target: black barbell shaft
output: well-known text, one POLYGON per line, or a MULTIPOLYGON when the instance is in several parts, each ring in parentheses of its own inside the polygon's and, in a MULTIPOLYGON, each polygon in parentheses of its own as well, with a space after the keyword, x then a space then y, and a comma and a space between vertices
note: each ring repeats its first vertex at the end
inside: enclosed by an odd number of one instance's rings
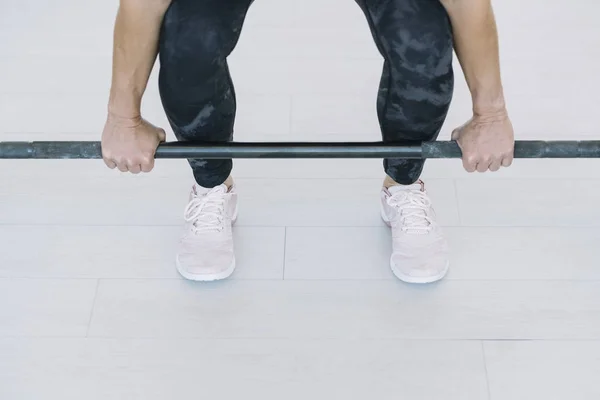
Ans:
MULTIPOLYGON (((375 142, 369 143, 360 142, 348 143, 339 142, 325 143, 314 142, 310 143, 287 142, 279 143, 234 143, 213 144, 194 142, 173 142, 161 144, 157 150, 156 158, 189 158, 216 159, 239 158, 393 158, 416 159, 447 158, 461 158, 461 152, 456 142, 435 141, 418 144, 404 144, 375 142)), ((102 159, 100 142, 82 141, 39 141, 37 142, 0 142, 0 159, 102 159)), ((515 158, 600 158, 600 141, 516 141, 515 146, 515 158)))

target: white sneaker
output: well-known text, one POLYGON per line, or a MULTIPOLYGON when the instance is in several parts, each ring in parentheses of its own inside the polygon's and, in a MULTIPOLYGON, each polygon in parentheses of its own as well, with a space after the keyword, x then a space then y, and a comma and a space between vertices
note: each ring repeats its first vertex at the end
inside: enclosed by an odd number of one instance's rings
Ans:
POLYGON ((447 274, 449 267, 449 252, 447 243, 436 220, 435 213, 431 205, 431 201, 424 188, 423 181, 413 185, 403 186, 394 186, 388 189, 384 188, 381 193, 381 214, 384 221, 392 228, 393 250, 390 263, 393 272, 400 280, 410 283, 430 283, 440 280, 447 274))
POLYGON ((185 229, 179 243, 179 247, 176 258, 176 265, 179 272, 186 279, 197 281, 210 281, 224 279, 230 276, 235 268, 235 261, 232 230, 232 226, 237 216, 237 195, 234 187, 229 188, 224 184, 211 189, 203 188, 197 185, 193 187, 188 205, 185 210, 185 229))

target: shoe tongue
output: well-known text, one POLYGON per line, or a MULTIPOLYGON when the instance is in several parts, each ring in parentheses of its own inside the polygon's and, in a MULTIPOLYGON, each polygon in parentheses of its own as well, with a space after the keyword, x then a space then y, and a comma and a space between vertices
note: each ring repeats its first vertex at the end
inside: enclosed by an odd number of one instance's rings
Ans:
MULTIPOLYGON (((405 221, 407 232, 414 234, 425 234, 426 231, 417 228, 426 227, 430 225, 428 221, 425 218, 427 215, 426 211, 418 207, 413 207, 406 205, 401 212, 402 214, 411 214, 406 217, 405 221)), ((398 185, 387 188, 391 195, 392 194, 407 192, 424 191, 421 182, 410 185, 398 185)))
POLYGON ((422 186, 419 182, 411 185, 397 185, 389 187, 388 190, 391 194, 408 191, 422 191, 422 186))
MULTIPOLYGON (((202 212, 197 219, 205 222, 218 221, 218 218, 214 214, 220 214, 222 211, 221 206, 212 202, 210 200, 203 205, 202 212)), ((205 188, 200 186, 196 184, 193 189, 197 197, 203 197, 215 193, 223 194, 228 191, 228 187, 224 184, 217 186, 213 188, 205 188)))
POLYGON ((200 196, 205 195, 211 192, 226 193, 228 190, 227 186, 224 184, 217 186, 213 188, 205 188, 196 184, 194 188, 195 193, 200 196))

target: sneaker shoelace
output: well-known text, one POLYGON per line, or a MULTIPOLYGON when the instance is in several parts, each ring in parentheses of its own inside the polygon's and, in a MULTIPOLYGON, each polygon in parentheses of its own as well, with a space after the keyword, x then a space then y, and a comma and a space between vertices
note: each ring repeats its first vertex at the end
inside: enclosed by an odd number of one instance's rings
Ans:
POLYGON ((185 220, 192 223, 192 229, 193 233, 198 233, 212 231, 217 231, 219 232, 223 230, 223 224, 225 209, 225 194, 222 190, 214 189, 203 195, 199 195, 195 194, 185 209, 184 216, 185 220))
POLYGON ((396 192, 390 196, 387 201, 389 205, 397 210, 399 214, 399 220, 402 231, 413 234, 427 234, 433 229, 434 221, 430 216, 431 202, 427 195, 421 191, 407 191, 396 192))

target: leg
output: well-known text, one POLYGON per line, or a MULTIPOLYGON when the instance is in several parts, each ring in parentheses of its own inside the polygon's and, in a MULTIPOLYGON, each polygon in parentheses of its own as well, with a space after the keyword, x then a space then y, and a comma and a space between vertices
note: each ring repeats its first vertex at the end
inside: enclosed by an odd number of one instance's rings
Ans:
MULTIPOLYGON (((164 109, 175 134, 179 141, 196 140, 211 142, 224 142, 232 140, 236 106, 235 92, 227 64, 227 58, 233 50, 238 40, 245 17, 252 0, 232 0, 225 2, 218 0, 174 0, 164 18, 159 45, 160 65, 159 88, 164 109)), ((197 183, 204 188, 216 187, 226 181, 232 169, 232 160, 189 160, 197 183)))
MULTIPOLYGON (((451 24, 445 10, 438 0, 357 0, 366 14, 379 49, 385 60, 384 69, 378 99, 378 113, 384 140, 419 143, 436 139, 445 119, 452 96, 453 84, 452 57, 453 45, 451 24)), ((393 250, 390 262, 392 270, 399 279, 413 283, 429 283, 443 278, 447 273, 449 264, 447 243, 436 220, 435 213, 422 183, 414 184, 419 178, 424 163, 420 161, 393 159, 383 161, 389 178, 381 192, 382 218, 392 228, 393 250)))
MULTIPOLYGON (((198 140, 210 142, 224 142, 232 140, 236 105, 235 93, 227 65, 227 58, 237 43, 246 13, 253 0, 173 0, 164 18, 160 39, 160 57, 161 67, 159 81, 160 92, 165 112, 179 141, 198 140)), ((185 227, 179 243, 176 259, 177 269, 183 277, 192 280, 207 281, 227 278, 233 273, 235 266, 232 227, 237 215, 237 195, 234 187, 226 183, 232 168, 232 160, 195 160, 189 160, 198 186, 194 184, 185 213, 185 227)))
MULTIPOLYGON (((452 66, 453 46, 452 29, 447 13, 438 0, 357 0, 368 20, 378 48, 385 60, 377 104, 380 124, 384 141, 422 142, 436 139, 445 120, 452 97, 454 78, 452 66)), ((415 160, 392 159, 383 161, 387 175, 400 184, 408 185, 417 181, 423 168, 424 161, 415 160)))

